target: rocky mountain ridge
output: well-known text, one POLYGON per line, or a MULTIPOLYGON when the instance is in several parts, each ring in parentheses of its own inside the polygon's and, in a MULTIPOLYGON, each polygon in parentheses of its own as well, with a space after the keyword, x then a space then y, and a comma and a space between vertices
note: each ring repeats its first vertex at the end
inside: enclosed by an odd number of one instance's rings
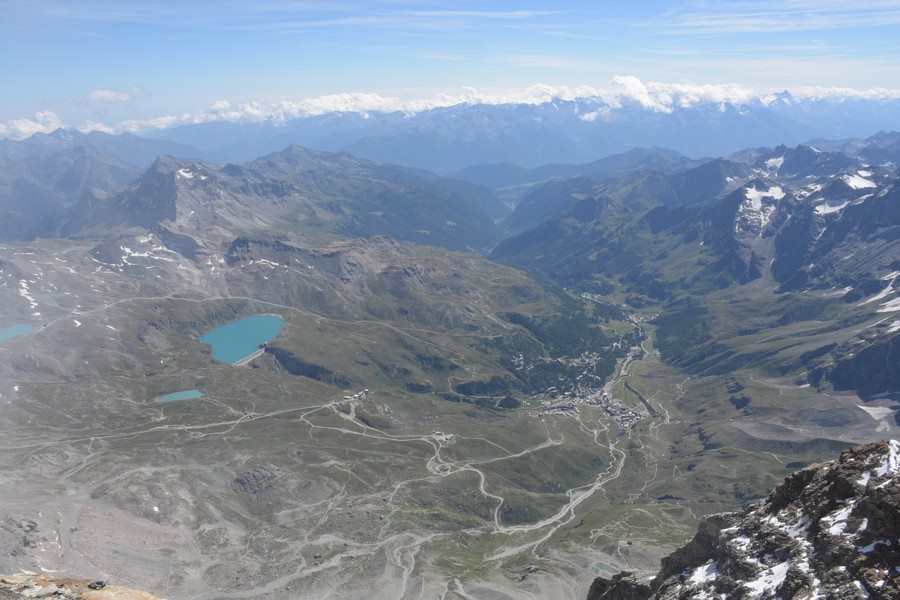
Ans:
POLYGON ((597 578, 588 595, 588 600, 657 600, 782 598, 786 599, 890 599, 900 597, 900 442, 893 440, 854 447, 843 452, 837 460, 798 471, 784 480, 767 498, 740 512, 715 515, 702 519, 693 540, 663 559, 660 572, 650 580, 639 580, 629 574, 620 574, 610 579, 597 578))
POLYGON ((248 163, 220 165, 161 156, 135 183, 114 195, 86 195, 64 221, 60 232, 64 236, 104 235, 112 230, 159 228, 182 235, 215 240, 234 231, 298 230, 313 238, 386 235, 423 244, 447 247, 484 249, 494 242, 497 234, 490 215, 496 212, 499 202, 489 190, 470 183, 443 179, 429 173, 380 165, 345 154, 333 154, 292 146, 248 163))

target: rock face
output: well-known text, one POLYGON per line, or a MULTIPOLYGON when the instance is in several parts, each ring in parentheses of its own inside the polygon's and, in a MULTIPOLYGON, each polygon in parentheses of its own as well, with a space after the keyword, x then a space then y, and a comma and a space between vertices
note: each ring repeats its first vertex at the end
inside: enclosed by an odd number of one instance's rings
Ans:
POLYGON ((817 378, 823 376, 830 381, 836 390, 855 390, 862 396, 875 396, 886 391, 900 389, 900 369, 895 368, 900 362, 900 334, 888 337, 880 338, 870 345, 855 352, 856 348, 851 349, 847 356, 836 357, 834 364, 812 371, 811 381, 815 383, 817 378))
POLYGON ((650 581, 639 581, 627 572, 609 579, 597 578, 589 591, 588 600, 658 600, 779 598, 784 599, 900 599, 900 442, 893 440, 855 447, 842 453, 837 461, 804 469, 786 478, 767 498, 742 512, 710 516, 701 521, 696 537, 663 560, 660 572, 650 581))
POLYGON ((24 572, 16 575, 0 576, 0 600, 16 600, 22 598, 47 598, 77 600, 160 600, 146 593, 102 582, 94 582, 90 580, 76 579, 24 572))

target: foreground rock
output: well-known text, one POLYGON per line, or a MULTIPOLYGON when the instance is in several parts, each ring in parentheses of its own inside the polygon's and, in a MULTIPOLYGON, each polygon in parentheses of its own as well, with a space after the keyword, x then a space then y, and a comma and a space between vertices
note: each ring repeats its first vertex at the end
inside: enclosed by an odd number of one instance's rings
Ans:
POLYGON ((15 600, 21 598, 41 598, 83 600, 160 600, 154 596, 138 591, 100 582, 51 576, 46 574, 34 574, 24 572, 16 575, 0 576, 0 600, 15 600))
POLYGON ((785 599, 900 599, 900 442, 893 440, 855 447, 842 453, 838 460, 798 471, 785 479, 769 497, 742 512, 710 516, 701 521, 697 534, 689 543, 662 560, 661 571, 650 581, 638 581, 627 572, 608 579, 598 578, 591 587, 587 600, 656 600, 780 598, 785 599))

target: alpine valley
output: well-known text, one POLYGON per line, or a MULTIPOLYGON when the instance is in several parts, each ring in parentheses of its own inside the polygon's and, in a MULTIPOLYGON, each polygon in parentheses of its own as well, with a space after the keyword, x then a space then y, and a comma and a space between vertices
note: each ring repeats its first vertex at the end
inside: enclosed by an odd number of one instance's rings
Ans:
MULTIPOLYGON (((53 571, 183 600, 342 598, 609 598, 888 598, 899 589, 896 490, 900 421, 900 133, 855 134, 896 109, 845 105, 842 129, 818 125, 835 108, 778 95, 748 107, 706 106, 660 114, 647 126, 636 107, 629 126, 570 116, 598 108, 559 101, 541 105, 465 105, 415 114, 331 114, 277 125, 195 124, 144 136, 59 130, 0 145, 0 573, 53 571)), ((38 595, 52 584, 19 575, 10 582, 38 595)))

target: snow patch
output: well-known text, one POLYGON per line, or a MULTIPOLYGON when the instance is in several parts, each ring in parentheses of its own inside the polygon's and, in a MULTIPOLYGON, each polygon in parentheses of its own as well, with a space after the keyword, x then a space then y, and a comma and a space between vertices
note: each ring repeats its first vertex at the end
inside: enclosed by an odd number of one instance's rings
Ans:
POLYGON ((709 562, 694 569, 688 578, 690 583, 695 584, 702 584, 713 581, 716 579, 718 571, 717 566, 717 562, 713 561, 709 561, 709 562))
POLYGON ((744 584, 748 589, 751 596, 759 596, 769 591, 774 590, 783 583, 790 565, 790 561, 785 561, 763 571, 755 579, 744 584))
POLYGON ((899 273, 894 272, 881 279, 883 280, 890 280, 887 286, 880 292, 876 295, 858 304, 860 306, 881 300, 891 294, 894 290, 894 283, 899 273))
POLYGON ((858 407, 867 413, 875 420, 879 420, 886 417, 891 415, 893 413, 893 409, 889 407, 867 406, 862 405, 858 405, 858 407))
POLYGON ((827 524, 831 523, 827 532, 833 536, 842 535, 846 529, 847 523, 846 521, 852 511, 855 503, 851 501, 847 506, 823 518, 822 521, 827 524))
POLYGON ((824 294, 825 297, 829 297, 842 296, 853 290, 853 286, 849 286, 830 292, 824 294))
POLYGON ((841 212, 845 207, 849 205, 850 201, 844 201, 837 204, 829 204, 827 201, 823 203, 816 206, 814 210, 817 215, 825 215, 837 213, 841 212))
POLYGON ((893 541, 889 540, 882 539, 880 540, 876 540, 869 544, 863 547, 859 548, 859 551, 864 554, 868 554, 874 551, 877 545, 882 545, 891 546, 893 541))
POLYGON ((879 477, 883 477, 889 473, 893 476, 900 473, 900 442, 893 439, 889 441, 889 447, 888 451, 885 455, 882 463, 875 471, 875 475, 879 477))
POLYGON ((796 522, 787 528, 787 532, 790 537, 796 539, 800 538, 802 534, 809 530, 810 520, 808 516, 801 512, 796 522))
POLYGON ((783 198, 785 194, 781 187, 773 186, 765 190, 758 190, 754 187, 744 188, 745 199, 741 204, 734 227, 735 232, 739 233, 744 228, 762 235, 763 230, 776 209, 774 202, 783 198))
POLYGON ((900 298, 897 298, 881 304, 882 308, 878 309, 877 313, 887 313, 900 311, 900 298))
POLYGON ((248 265, 258 264, 272 268, 274 268, 282 265, 277 262, 272 261, 265 259, 259 259, 257 260, 251 260, 248 265))
POLYGON ((758 190, 754 187, 752 187, 745 189, 745 196, 750 202, 751 209, 759 211, 762 206, 762 200, 765 198, 771 198, 775 200, 780 200, 784 198, 785 193, 781 187, 777 186, 772 186, 765 190, 758 190))
POLYGON ((853 189, 864 189, 878 187, 875 183, 857 174, 852 175, 844 175, 842 178, 847 185, 853 189))
POLYGON ((795 194, 798 198, 803 199, 808 197, 815 193, 821 191, 824 187, 822 184, 814 183, 805 186, 799 190, 795 191, 795 194))
MULTIPOLYGON (((34 311, 38 306, 37 302, 33 295, 31 295, 28 285, 29 281, 22 278, 19 282, 20 285, 19 290, 19 295, 24 298, 29 302, 31 310, 34 311)), ((30 283, 34 283, 33 281, 30 283)))

